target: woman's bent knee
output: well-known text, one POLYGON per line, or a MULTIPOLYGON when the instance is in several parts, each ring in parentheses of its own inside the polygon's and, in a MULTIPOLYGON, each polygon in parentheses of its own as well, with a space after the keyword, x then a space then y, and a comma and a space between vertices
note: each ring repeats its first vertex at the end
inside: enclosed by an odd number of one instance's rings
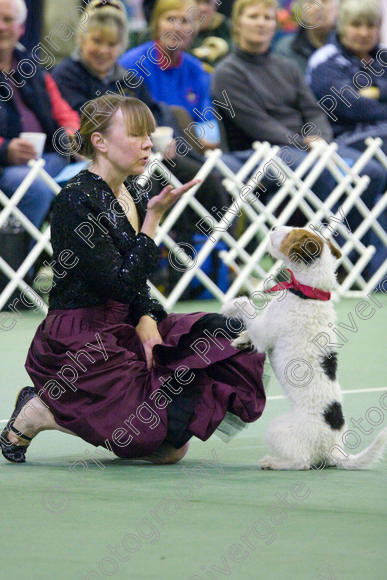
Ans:
POLYGON ((150 455, 145 458, 153 463, 161 465, 175 464, 179 462, 186 454, 189 447, 188 441, 185 445, 178 449, 166 444, 161 445, 154 453, 150 455))

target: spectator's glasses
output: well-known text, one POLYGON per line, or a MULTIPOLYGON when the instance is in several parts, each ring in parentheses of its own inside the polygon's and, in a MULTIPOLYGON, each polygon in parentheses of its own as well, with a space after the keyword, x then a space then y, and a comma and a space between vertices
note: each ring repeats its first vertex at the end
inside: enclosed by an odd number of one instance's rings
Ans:
POLYGON ((115 8, 120 11, 124 11, 124 8, 122 4, 116 0, 100 0, 100 1, 94 4, 94 8, 104 7, 108 6, 114 8, 115 8))

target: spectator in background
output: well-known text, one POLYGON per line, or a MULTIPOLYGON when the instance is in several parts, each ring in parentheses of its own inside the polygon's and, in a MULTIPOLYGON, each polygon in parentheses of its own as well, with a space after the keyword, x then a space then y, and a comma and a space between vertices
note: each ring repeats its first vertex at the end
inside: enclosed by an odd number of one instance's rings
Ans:
MULTIPOLYGON (((0 188, 10 198, 30 170, 26 162, 36 157, 36 150, 26 139, 18 137, 21 132, 42 132, 47 134, 46 146, 43 156, 46 162, 45 169, 51 176, 55 176, 67 163, 67 158, 54 151, 53 140, 56 131, 62 127, 70 128, 74 131, 79 128, 79 116, 62 97, 54 80, 48 72, 32 60, 36 69, 33 75, 22 75, 28 66, 17 68, 20 61, 28 62, 29 55, 18 42, 23 33, 27 12, 24 0, 0 0, 0 84, 2 88, 0 96, 0 166, 2 170, 0 177, 0 188)), ((18 205, 19 209, 39 228, 48 211, 54 195, 52 191, 41 178, 36 178, 18 205)), ((30 64, 27 72, 31 71, 30 64)))
POLYGON ((177 105, 185 108, 195 122, 199 123, 202 128, 201 144, 206 148, 213 148, 217 145, 219 138, 217 121, 211 112, 207 115, 207 119, 213 126, 212 133, 208 125, 196 111, 200 113, 212 104, 210 98, 210 75, 206 72, 202 63, 195 57, 186 52, 197 32, 200 13, 195 3, 190 0, 158 0, 153 11, 150 25, 153 40, 145 43, 128 51, 119 59, 119 63, 125 68, 137 71, 138 82, 144 82, 154 99, 172 105, 177 105))
POLYGON ((384 150, 387 155, 387 76, 385 69, 387 61, 385 56, 386 52, 378 42, 380 33, 381 19, 380 2, 373 0, 343 0, 340 6, 337 28, 338 34, 331 42, 316 52, 308 63, 307 79, 322 109, 328 113, 337 142, 362 150, 365 148, 364 139, 370 136, 381 137, 384 141, 384 150), (333 103, 332 96, 335 96, 335 110, 330 112, 333 103), (340 99, 335 91, 343 94, 340 99))
POLYGON ((233 14, 233 30, 234 50, 220 62, 215 69, 213 87, 213 96, 218 100, 225 86, 234 110, 234 116, 224 114, 223 121, 231 151, 245 151, 245 159, 249 156, 252 143, 256 141, 267 141, 275 145, 289 146, 297 152, 297 147, 289 141, 295 133, 300 133, 302 126, 307 122, 311 123, 319 137, 311 134, 307 137, 299 148, 301 160, 310 143, 318 138, 331 139, 332 131, 324 113, 320 110, 310 90, 306 85, 297 64, 270 52, 271 42, 276 29, 277 0, 237 0, 234 5, 233 14))
POLYGON ((315 51, 326 43, 334 28, 337 18, 339 0, 321 0, 317 3, 309 2, 309 0, 299 0, 294 4, 294 9, 300 24, 298 31, 294 33, 282 37, 274 46, 274 52, 280 55, 292 58, 299 66, 303 73, 305 71, 308 61, 311 56, 315 51))
MULTIPOLYGON (((213 65, 221 58, 228 53, 231 42, 230 23, 229 18, 217 11, 221 2, 218 0, 196 0, 196 4, 200 12, 197 19, 199 24, 197 34, 193 41, 189 51, 206 64, 206 68, 209 72, 213 72, 213 65)), ((132 30, 130 33, 130 46, 135 47, 152 39, 152 31, 149 26, 141 30, 132 30)))
POLYGON ((193 41, 191 49, 192 54, 204 62, 211 66, 216 64, 220 59, 228 53, 231 43, 231 32, 229 19, 222 14, 218 12, 218 0, 197 0, 197 4, 203 19, 199 19, 199 28, 198 33, 193 41))
MULTIPOLYGON (((234 110, 234 116, 224 113, 223 121, 231 150, 235 152, 234 157, 239 157, 241 164, 249 158, 252 152, 251 145, 254 141, 267 141, 274 145, 282 146, 278 154, 285 164, 295 169, 305 158, 311 145, 321 139, 332 140, 332 130, 326 116, 318 106, 296 63, 270 52, 270 46, 276 27, 277 0, 235 0, 232 19, 235 47, 231 54, 225 57, 215 69, 213 89, 214 97, 219 99, 225 86, 234 110)), ((375 160, 370 160, 362 171, 371 177, 369 186, 361 197, 370 210, 385 190, 386 176, 384 169, 375 160)), ((328 171, 324 170, 311 188, 324 200, 337 183, 328 171)), ((361 156, 357 150, 341 146, 339 154, 351 161, 361 156)), ((362 219, 360 215, 349 214, 348 218, 351 228, 357 227, 362 219)), ((373 262, 373 269, 377 268, 385 250, 381 249, 378 260, 373 262)), ((366 244, 374 240, 365 236, 366 244)), ((264 186, 270 184, 267 177, 264 186)))

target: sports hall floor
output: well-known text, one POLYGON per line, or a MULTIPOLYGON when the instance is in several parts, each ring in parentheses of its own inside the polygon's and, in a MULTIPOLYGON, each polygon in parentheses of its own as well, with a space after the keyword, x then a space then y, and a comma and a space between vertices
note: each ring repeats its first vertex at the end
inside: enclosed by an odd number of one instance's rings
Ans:
MULTIPOLYGON (((185 459, 177 465, 159 466, 110 458, 110 452, 97 450, 80 439, 56 432, 43 432, 33 442, 24 465, 11 464, 0 458, 0 504, 2 520, 0 577, 15 580, 64 580, 113 577, 118 579, 157 580, 221 579, 227 576, 236 580, 310 580, 314 579, 381 580, 386 577, 386 490, 387 456, 374 470, 352 471, 267 472, 257 470, 257 461, 265 453, 263 435, 269 420, 287 407, 273 376, 268 387, 269 399, 263 417, 227 444, 215 436, 205 443, 194 439, 185 459), (192 481, 188 470, 200 465, 206 474, 192 481), (221 467, 201 462, 216 459, 221 467), (68 467, 81 460, 74 472, 68 467), (89 467, 81 474, 80 465, 89 467)), ((343 331, 348 340, 339 353, 339 377, 343 391, 346 420, 363 418, 362 427, 374 430, 371 435, 359 434, 361 441, 355 452, 370 444, 374 436, 387 422, 371 428, 364 414, 377 422, 383 411, 379 399, 387 387, 386 366, 386 330, 387 296, 377 295, 383 306, 368 320, 357 319, 354 308, 359 299, 344 299, 337 306, 340 321, 348 322, 348 312, 352 313, 358 328, 356 333, 343 331), (380 410, 370 413, 371 406, 380 410)), ((29 382, 24 367, 24 359, 35 329, 42 317, 28 311, 11 331, 0 333, 1 370, 0 419, 4 422, 9 418, 17 391, 29 382)), ((217 303, 199 302, 178 304, 178 311, 219 310, 217 303)))

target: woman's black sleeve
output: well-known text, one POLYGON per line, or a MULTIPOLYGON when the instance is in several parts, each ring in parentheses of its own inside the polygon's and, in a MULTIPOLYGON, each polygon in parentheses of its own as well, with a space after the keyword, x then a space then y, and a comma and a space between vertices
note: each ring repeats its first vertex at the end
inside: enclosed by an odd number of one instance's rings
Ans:
POLYGON ((150 316, 159 322, 165 318, 167 314, 160 303, 155 299, 151 298, 149 286, 146 284, 137 295, 131 304, 131 317, 134 325, 137 324, 141 316, 146 315, 150 316))
POLYGON ((68 195, 59 195, 54 206, 51 222, 52 232, 51 236, 54 253, 58 254, 65 249, 71 250, 78 260, 76 267, 78 274, 87 280, 87 284, 103 298, 116 300, 125 303, 130 303, 134 300, 138 300, 139 293, 146 292, 147 285, 146 280, 156 269, 159 258, 159 249, 151 238, 144 233, 140 233, 133 237, 133 244, 127 244, 126 250, 119 250, 112 237, 108 213, 103 216, 93 207, 88 198, 77 190, 72 197, 71 191, 68 195))

